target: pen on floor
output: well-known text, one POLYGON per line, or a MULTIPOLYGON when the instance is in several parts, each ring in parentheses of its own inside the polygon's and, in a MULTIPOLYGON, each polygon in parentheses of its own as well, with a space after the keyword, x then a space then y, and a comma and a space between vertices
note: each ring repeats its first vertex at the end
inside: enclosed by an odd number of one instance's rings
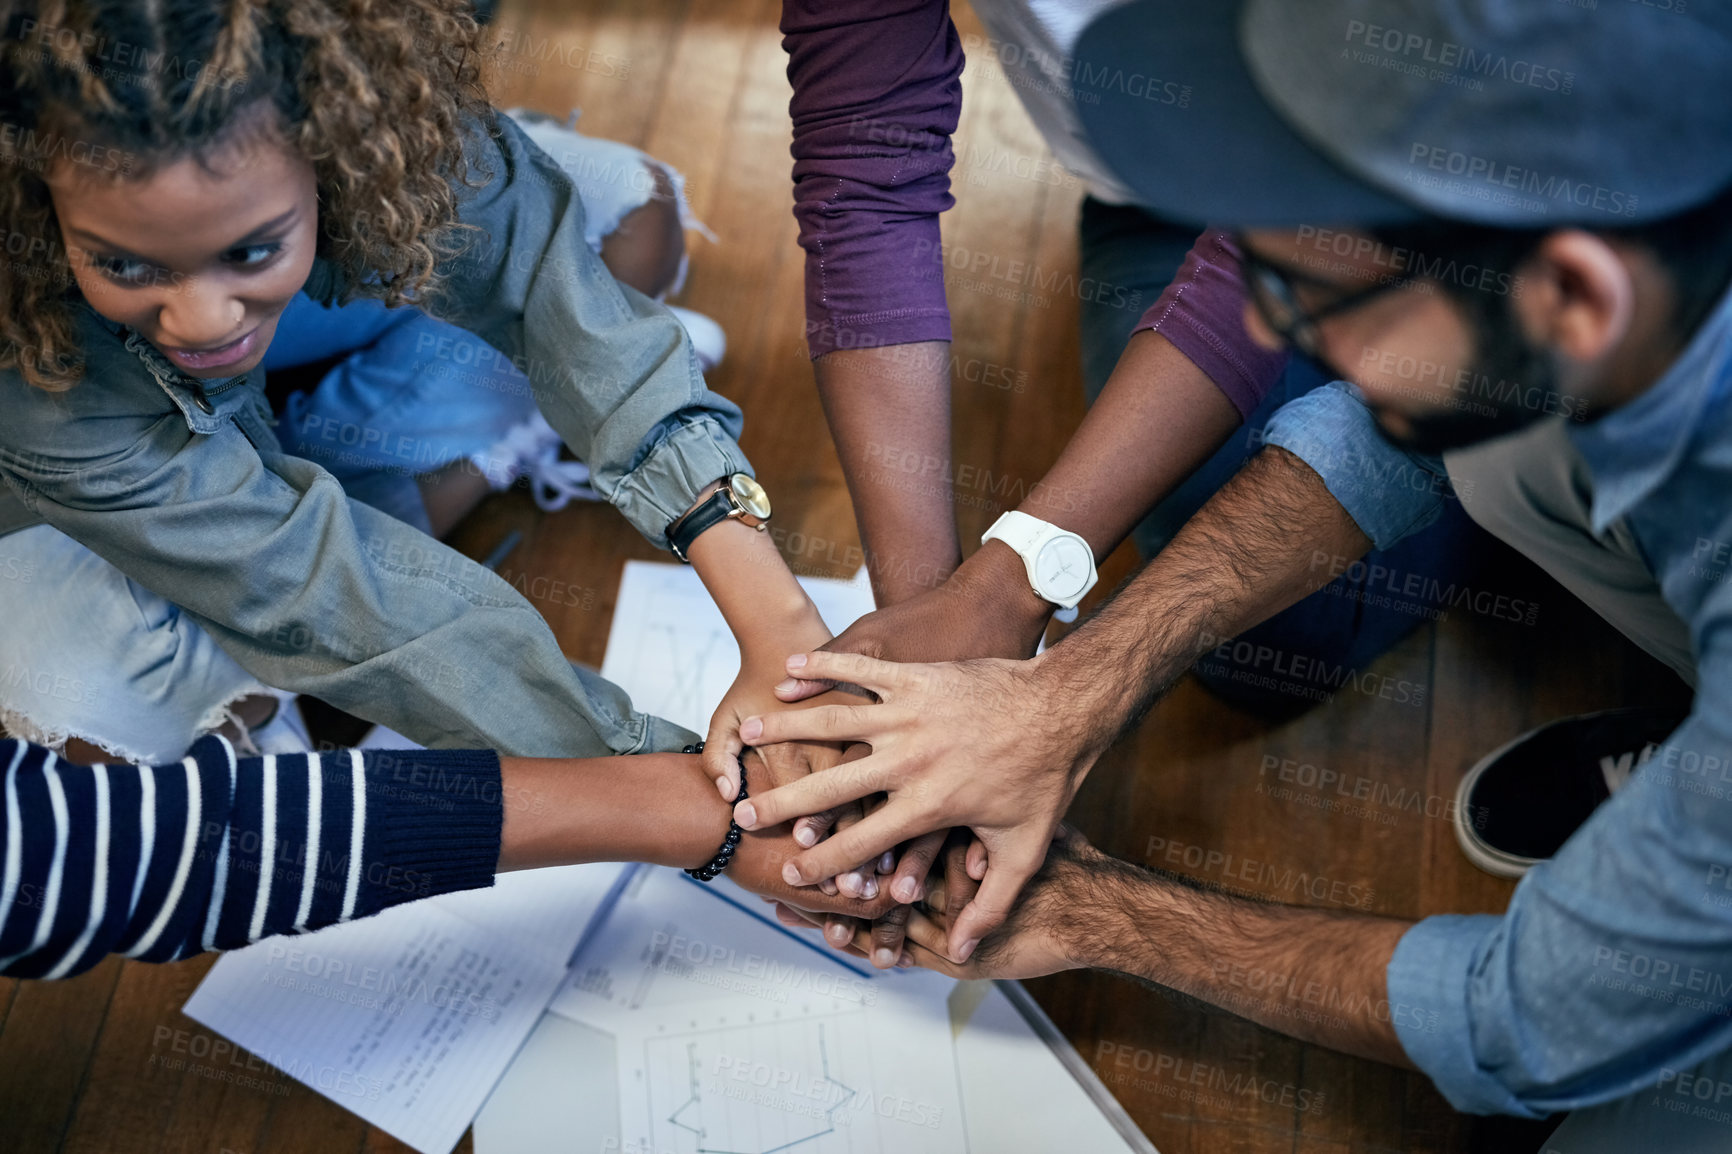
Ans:
POLYGON ((505 558, 521 543, 523 536, 521 531, 512 529, 500 542, 480 563, 485 568, 491 571, 496 571, 505 558))

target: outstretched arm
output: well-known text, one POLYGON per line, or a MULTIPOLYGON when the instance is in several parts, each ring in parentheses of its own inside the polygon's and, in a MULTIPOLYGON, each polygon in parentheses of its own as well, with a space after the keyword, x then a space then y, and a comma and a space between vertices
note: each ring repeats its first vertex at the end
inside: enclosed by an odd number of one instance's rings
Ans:
MULTIPOLYGON (((744 744, 737 735, 742 719, 769 708, 782 708, 772 693, 788 654, 825 644, 831 636, 818 611, 781 556, 769 535, 735 519, 727 519, 698 534, 686 554, 738 643, 741 654, 741 671, 711 718, 703 765, 723 800, 737 797, 744 744)), ((790 743, 756 750, 760 782, 781 784, 832 765, 843 755, 838 744, 790 743)), ((700 490, 698 504, 707 499, 720 486, 714 482, 700 490)), ((832 692, 823 701, 836 704, 848 698, 832 692)))
MULTIPOLYGON (((1031 590, 1021 558, 1003 543, 990 542, 973 552, 946 581, 957 547, 950 515, 948 344, 936 343, 829 353, 816 361, 821 392, 851 489, 880 609, 851 626, 824 648, 903 662, 1029 657, 1046 629, 1053 607, 1031 590)), ((1276 382, 1287 356, 1252 342, 1241 321, 1246 302, 1237 249, 1227 235, 1212 231, 1198 238, 1177 277, 1141 321, 1101 395, 1053 467, 1028 493, 1018 510, 1082 535, 1101 561, 1142 516, 1211 455, 1276 382)), ((883 887, 911 902, 920 892, 943 835, 935 833, 908 843, 883 887)), ((790 677, 775 690, 780 701, 802 701, 828 688, 827 681, 790 677)), ((881 955, 894 958, 901 944, 894 921, 881 924, 881 955)), ((858 870, 838 877, 847 893, 858 870)))
POLYGON ((876 602, 882 607, 901 603, 942 585, 961 561, 948 463, 951 437, 949 341, 932 341, 884 347, 831 351, 813 361, 819 393, 851 497, 876 602))
POLYGON ((883 791, 891 800, 864 821, 791 860, 786 868, 790 883, 810 884, 929 831, 967 825, 986 846, 990 863, 978 897, 955 919, 950 956, 964 958, 983 935, 1002 921, 1021 887, 1040 865, 1056 824, 1094 762, 1202 652, 1317 589, 1328 576, 1309 563, 1315 549, 1354 558, 1370 543, 1314 471, 1284 450, 1269 448, 1258 454, 1116 598, 1074 633, 1034 660, 898 665, 846 654, 812 653, 790 658, 789 674, 850 681, 878 695, 880 704, 773 713, 747 720, 741 732, 747 742, 810 739, 868 742, 873 755, 742 802, 735 812, 743 826, 776 824, 883 791))
POLYGON ((806 335, 817 383, 850 490, 878 604, 893 604, 942 579, 960 561, 947 471, 939 469, 910 485, 883 465, 887 459, 947 461, 950 451, 950 319, 945 296, 938 215, 950 207, 951 137, 960 114, 963 53, 944 0, 784 0, 781 22, 792 94, 794 211, 806 260, 806 335))
MULTIPOLYGON (((1140 321, 1103 391, 1051 469, 1029 491, 1017 510, 1083 536, 1099 561, 1112 552, 1142 516, 1209 458, 1279 380, 1287 353, 1262 347, 1246 332, 1242 319, 1247 303, 1238 250, 1225 233, 1207 232, 1198 238, 1173 282, 1140 321)), ((1030 590, 1020 557, 1001 543, 987 543, 964 560, 951 579, 933 588, 930 578, 916 584, 925 591, 900 605, 880 598, 881 609, 845 631, 826 648, 905 662, 1029 656, 1045 630, 1052 608, 1030 590)), ((865 460, 873 466, 867 476, 887 492, 929 494, 946 476, 947 439, 920 452, 899 451, 894 442, 880 441, 865 460)), ((925 360, 895 348, 885 366, 893 382, 906 381, 925 360)), ((784 700, 798 700, 824 687, 814 681, 790 681, 778 692, 784 700)), ((906 557, 879 557, 881 567, 908 566, 906 557)))
POLYGON ((967 978, 1027 978, 1079 967, 1109 970, 1179 991, 1303 1041, 1413 1069, 1396 1033, 1395 1020, 1417 1008, 1391 1005, 1385 975, 1398 940, 1413 924, 1399 919, 1281 905, 1211 892, 1104 855, 1067 827, 1061 827, 1051 853, 1003 928, 985 940, 967 965, 954 965, 944 956, 947 931, 953 915, 940 910, 913 915, 908 928, 909 950, 916 963, 967 978))
MULTIPOLYGON (((5 794, 0 856, 0 974, 55 979, 84 971, 112 952, 158 963, 365 917, 404 902, 491 884, 495 871, 594 861, 633 860, 695 868, 712 858, 727 831, 728 812, 693 756, 530 760, 469 751, 354 751, 241 759, 226 739, 202 739, 182 762, 169 766, 76 765, 39 746, 0 740, 0 790, 5 794)), ((793 892, 778 880, 781 859, 795 847, 786 829, 743 839, 728 873, 747 888, 818 907, 872 916, 885 906, 793 892)))

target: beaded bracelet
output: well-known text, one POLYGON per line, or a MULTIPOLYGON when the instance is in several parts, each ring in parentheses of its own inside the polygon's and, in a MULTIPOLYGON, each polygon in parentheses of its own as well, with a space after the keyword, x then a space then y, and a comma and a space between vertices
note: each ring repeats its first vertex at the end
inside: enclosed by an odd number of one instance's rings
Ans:
MULTIPOLYGON (((698 881, 707 883, 724 871, 730 863, 743 835, 741 827, 730 818, 729 829, 723 843, 713 858, 704 866, 683 871, 698 881)), ((747 797, 744 760, 742 757, 740 786, 736 802, 747 797)), ((702 754, 705 743, 685 746, 682 752, 686 754, 702 754)))

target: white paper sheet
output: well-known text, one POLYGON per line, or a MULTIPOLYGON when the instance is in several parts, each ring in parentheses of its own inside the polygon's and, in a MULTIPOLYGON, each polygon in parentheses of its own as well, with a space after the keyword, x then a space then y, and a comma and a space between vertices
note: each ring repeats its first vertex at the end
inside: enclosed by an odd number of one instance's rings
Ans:
POLYGON ((187 1014, 425 1154, 449 1154, 567 975, 567 963, 580 937, 617 891, 625 866, 601 864, 500 875, 497 886, 399 906, 382 914, 306 935, 275 937, 219 959, 184 1009, 187 1014))
MULTIPOLYGON (((674 871, 645 870, 581 956, 552 1010, 610 1033, 618 1046, 621 1149, 676 1152, 794 1150, 807 1154, 890 1149, 912 1153, 965 1150, 944 998, 953 983, 935 974, 884 974, 778 925, 762 903, 722 879, 705 889, 674 871)), ((738 672, 739 652, 719 612, 689 566, 627 562, 601 673, 630 692, 635 706, 701 732, 738 672)), ((863 570, 853 581, 801 580, 831 630, 837 633, 875 607, 863 570)))
MULTIPOLYGON (((221 958, 184 1009, 188 1014, 426 1154, 445 1154, 453 1147, 567 975, 567 964, 598 912, 615 896, 630 867, 597 865, 503 875, 495 887, 402 906, 382 915, 304 936, 274 939, 221 958)), ((738 671, 738 649, 706 591, 688 566, 628 562, 616 607, 604 673, 628 689, 637 707, 701 731, 738 671)), ((803 582, 832 629, 840 630, 873 607, 866 582, 809 579, 803 582)), ((396 735, 379 731, 365 746, 413 746, 396 735)))
MULTIPOLYGON (((722 877, 706 888, 670 870, 640 869, 579 953, 568 981, 474 1123, 476 1154, 507 1154, 560 1149, 645 1154, 994 1154, 1040 1150, 1155 1153, 1079 1059, 1080 1076, 1053 1050, 1063 1039, 1045 1039, 996 987, 955 982, 927 971, 879 971, 776 924, 766 906, 722 877)), ((701 732, 737 672, 738 653, 722 620, 689 567, 627 562, 602 673, 629 691, 636 706, 701 732)), ((859 582, 803 581, 828 624, 837 632, 873 607, 863 575, 859 582)))
MULTIPOLYGON (((1057 1151, 1097 1154, 1158 1154, 1068 1044, 1042 1035, 1050 1025, 1014 983, 959 983, 948 1001, 961 1091, 961 1113, 970 1154, 1030 1154, 1057 1151)), ((613 1036, 555 1013, 548 1013, 517 1057, 474 1122, 475 1154, 521 1154, 551 1150, 612 1151, 622 1154, 675 1154, 675 1150, 628 1145, 622 1140, 613 1088, 620 1062, 613 1036)))
MULTIPOLYGON (((628 691, 637 710, 663 717, 700 734, 707 731, 710 718, 739 671, 740 654, 732 635, 694 570, 687 566, 630 560, 625 564, 601 674, 628 691)), ((854 581, 804 577, 800 581, 834 634, 875 608, 863 569, 854 581)))
POLYGON ((677 871, 646 868, 633 882, 579 959, 550 1010, 612 1034, 617 1046, 620 1149, 678 1153, 787 1151, 814 1154, 893 1151, 921 1154, 959 1154, 966 1150, 946 999, 954 983, 934 973, 877 972, 823 946, 816 938, 792 933, 750 907, 763 905, 737 888, 700 886, 677 871))
POLYGON ((615 1033, 674 1018, 723 999, 748 1008, 814 1013, 847 1010, 878 997, 875 971, 866 965, 778 925, 760 900, 719 878, 708 891, 678 870, 646 867, 635 877, 589 946, 578 956, 567 981, 548 1008, 615 1033))
MULTIPOLYGON (((1158 1154, 1111 1094, 1014 982, 957 982, 946 1005, 961 1091, 961 1121, 969 1154, 1158 1154)), ((676 1129, 672 1146, 624 1139, 615 1089, 619 1076, 640 1059, 611 1034, 549 1011, 475 1120, 475 1154, 524 1154, 529 1151, 616 1151, 620 1154, 691 1154, 692 1149, 766 1149, 763 1143, 723 1145, 742 1136, 718 1127, 701 1144, 676 1129)), ((751 1084, 754 1067, 741 1067, 742 1078, 733 1078, 733 1065, 707 1077, 718 1105, 736 1083, 751 1084)), ((812 1077, 799 1085, 812 1112, 840 1096, 812 1077)), ((705 1067, 719 1066, 718 1054, 699 1050, 700 1093, 705 1067)), ((668 1114, 692 1123, 694 1110, 681 1099, 668 1114)), ((662 1084, 677 1091, 677 1074, 663 1077, 662 1084)), ((791 1152, 822 1150, 809 1144, 790 1147, 791 1152)), ((894 1107, 894 1100, 876 1099, 876 1107, 894 1107)), ((882 1146, 883 1154, 903 1149, 895 1144, 882 1146)), ((948 1048, 935 1038, 926 1044, 948 1048)), ((722 1124, 741 1120, 722 1116, 722 1124)))

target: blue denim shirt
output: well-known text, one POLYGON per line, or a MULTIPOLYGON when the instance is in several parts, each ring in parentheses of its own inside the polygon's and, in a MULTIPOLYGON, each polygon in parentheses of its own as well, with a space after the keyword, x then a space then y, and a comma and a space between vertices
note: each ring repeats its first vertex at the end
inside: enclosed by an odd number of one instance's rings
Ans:
MULTIPOLYGON (((421 532, 350 498, 323 467, 281 452, 264 394, 264 371, 204 384, 181 374, 146 341, 79 305, 78 324, 87 370, 81 382, 61 394, 30 388, 15 371, 0 374, 0 472, 17 498, 0 500, 0 533, 46 521, 193 616, 245 669, 269 685, 312 694, 436 748, 491 748, 518 756, 591 756, 677 748, 692 738, 682 727, 634 711, 625 692, 567 661, 543 617, 507 582, 421 532)), ((481 229, 467 249, 445 262, 446 292, 428 310, 479 335, 525 370, 542 413, 591 470, 594 487, 655 544, 706 483, 749 466, 737 444, 743 421, 738 407, 708 390, 683 327, 664 307, 617 283, 584 239, 584 208, 567 175, 508 118, 499 116, 497 138, 470 125, 472 181, 483 187, 458 189, 460 219, 481 229)), ((317 260, 304 291, 325 303, 345 295, 337 268, 317 260)))
MULTIPOLYGON (((1555 858, 1534 868, 1517 887, 1504 915, 1427 917, 1402 936, 1386 973, 1391 1016, 1408 1056, 1464 1111, 1537 1116, 1628 1096, 1732 1048, 1732 694, 1732 419, 1732 300, 1726 298, 1667 372, 1647 392, 1597 421, 1568 428, 1594 480, 1590 517, 1597 533, 1622 519, 1645 557, 1667 603, 1689 627, 1699 682, 1693 713, 1662 749, 1577 832, 1555 858)), ((1381 548, 1433 520, 1449 492, 1439 460, 1405 453, 1383 441, 1351 386, 1336 383, 1280 409, 1265 438, 1307 460, 1368 536, 1381 548)))

